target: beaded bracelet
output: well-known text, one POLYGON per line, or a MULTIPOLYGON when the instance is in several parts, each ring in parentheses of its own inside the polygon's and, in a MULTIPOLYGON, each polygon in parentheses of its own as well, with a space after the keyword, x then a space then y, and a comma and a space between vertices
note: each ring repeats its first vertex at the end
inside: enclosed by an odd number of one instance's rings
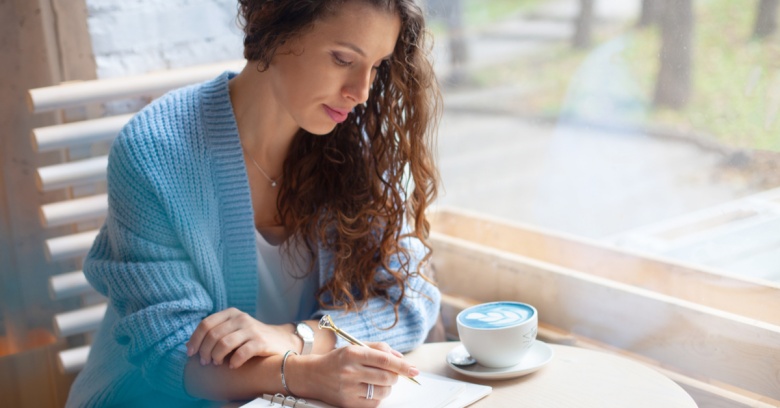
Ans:
POLYGON ((285 367, 286 361, 288 357, 291 353, 297 355, 299 354, 295 351, 289 350, 284 354, 283 360, 281 366, 281 381, 284 389, 288 395, 295 397, 295 396, 289 389, 286 383, 285 374, 285 367))

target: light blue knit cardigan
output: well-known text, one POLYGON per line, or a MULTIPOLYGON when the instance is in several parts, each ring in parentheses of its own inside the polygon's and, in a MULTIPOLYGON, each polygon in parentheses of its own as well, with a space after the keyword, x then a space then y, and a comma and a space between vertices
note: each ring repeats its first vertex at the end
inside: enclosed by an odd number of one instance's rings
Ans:
MULTIPOLYGON (((113 145, 109 156, 108 173, 109 210, 107 218, 84 264, 84 271, 90 283, 109 299, 109 309, 95 337, 87 364, 71 388, 67 406, 105 406, 117 404, 173 406, 198 402, 186 393, 183 380, 186 357, 185 343, 201 320, 208 315, 230 307, 235 307, 251 315, 255 313, 258 280, 253 215, 247 176, 228 90, 228 80, 236 74, 227 72, 213 80, 168 93, 141 111, 123 129, 113 145)), ((338 326, 367 341, 385 341, 399 351, 408 351, 422 343, 438 315, 440 295, 436 288, 418 276, 409 280, 405 297, 400 306, 400 323, 390 330, 381 330, 394 322, 393 307, 381 299, 371 299, 361 311, 353 313, 331 313, 338 326)), ((318 253, 320 285, 333 273, 328 267, 333 256, 320 247, 318 253)), ((418 240, 407 239, 401 243, 411 249, 413 269, 425 249, 418 240)), ((316 311, 311 317, 321 316, 326 311, 316 311)))

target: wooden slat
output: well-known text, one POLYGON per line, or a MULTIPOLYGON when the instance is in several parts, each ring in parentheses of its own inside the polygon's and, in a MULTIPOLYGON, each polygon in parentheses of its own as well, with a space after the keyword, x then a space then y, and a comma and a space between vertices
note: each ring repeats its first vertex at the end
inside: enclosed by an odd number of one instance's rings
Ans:
POLYGON ((54 316, 54 322, 55 334, 61 338, 84 333, 95 331, 104 317, 107 306, 106 302, 92 306, 68 312, 58 314, 54 316))
POLYGON ((141 75, 107 79, 66 83, 55 86, 33 89, 28 92, 28 107, 31 112, 37 113, 98 102, 103 102, 124 98, 157 94, 183 86, 207 80, 215 77, 226 70, 240 71, 245 64, 245 60, 239 60, 188 68, 176 69, 154 72, 141 75))
POLYGON ((45 243, 45 248, 47 259, 51 261, 56 261, 71 258, 83 256, 87 254, 100 230, 95 229, 75 234, 48 239, 45 243))
POLYGON ((742 258, 729 263, 723 266, 740 275, 752 277, 769 281, 780 282, 780 244, 773 247, 767 247, 755 253, 747 254, 742 258))
POLYGON ((761 280, 725 274, 719 271, 640 253, 619 249, 579 237, 519 223, 502 220, 466 211, 447 208, 432 215, 432 231, 459 238, 516 254, 583 272, 595 277, 601 277, 677 298, 763 321, 780 326, 780 286, 761 280))
POLYGON ((50 277, 49 282, 49 287, 50 297, 54 300, 59 300, 93 293, 94 289, 89 283, 84 275, 83 271, 79 270, 79 271, 70 272, 57 275, 50 277))
POLYGON ((114 139, 123 126, 132 118, 133 114, 127 114, 103 118, 50 126, 33 129, 31 136, 33 147, 37 152, 44 152, 114 139))
POLYGON ((77 185, 101 181, 105 179, 107 170, 108 160, 107 156, 100 156, 88 159, 58 164, 39 168, 37 174, 37 182, 39 190, 45 192, 77 185))
POLYGON ((771 398, 780 399, 780 327, 622 283, 439 234, 431 236, 434 250, 433 263, 442 292, 473 298, 481 302, 500 300, 515 300, 531 303, 538 309, 540 321, 606 344, 652 359, 694 378, 710 378, 771 398))
POLYGON ((41 206, 40 215, 42 227, 53 227, 71 224, 105 217, 108 209, 108 201, 107 194, 101 194, 92 196, 52 203, 41 206))
POLYGON ((64 350, 58 353, 57 361, 60 372, 64 374, 70 374, 80 372, 86 363, 90 349, 89 345, 66 350, 64 350))

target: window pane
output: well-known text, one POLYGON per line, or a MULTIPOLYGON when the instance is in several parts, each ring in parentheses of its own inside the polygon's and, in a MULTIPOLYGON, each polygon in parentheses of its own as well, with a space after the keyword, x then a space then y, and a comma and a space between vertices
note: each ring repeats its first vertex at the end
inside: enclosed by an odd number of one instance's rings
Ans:
POLYGON ((780 142, 777 114, 780 109, 780 77, 776 68, 780 39, 775 31, 777 12, 758 10, 765 2, 742 3, 725 0, 671 2, 664 8, 659 1, 596 2, 592 1, 429 0, 427 4, 436 41, 436 64, 445 93, 445 113, 439 134, 440 165, 445 189, 440 205, 459 207, 576 235, 618 247, 645 252, 752 279, 780 283, 780 193, 780 142))

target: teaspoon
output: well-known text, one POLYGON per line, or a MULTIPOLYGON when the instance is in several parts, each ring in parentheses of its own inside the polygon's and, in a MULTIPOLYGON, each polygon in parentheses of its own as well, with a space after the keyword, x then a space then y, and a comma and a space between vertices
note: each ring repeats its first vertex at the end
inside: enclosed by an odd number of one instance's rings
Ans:
POLYGON ((458 366, 469 366, 475 364, 476 360, 471 356, 469 354, 465 347, 457 347, 447 354, 447 361, 452 364, 458 366))

